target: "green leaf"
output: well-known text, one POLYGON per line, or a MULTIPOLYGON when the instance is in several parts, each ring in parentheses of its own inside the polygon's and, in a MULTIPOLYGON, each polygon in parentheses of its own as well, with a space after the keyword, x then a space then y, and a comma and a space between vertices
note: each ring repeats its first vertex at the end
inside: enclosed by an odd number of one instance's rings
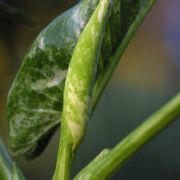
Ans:
POLYGON ((74 7, 58 17, 42 31, 35 41, 25 59, 18 73, 9 93, 8 104, 7 110, 9 123, 9 136, 11 152, 15 155, 24 155, 29 158, 36 156, 43 150, 52 134, 57 127, 60 121, 62 105, 63 105, 63 95, 64 83, 69 62, 75 45, 83 28, 87 22, 92 12, 96 6, 90 1, 83 1, 74 7), (86 8, 86 3, 90 6, 86 8))
POLYGON ((18 168, 17 167, 15 163, 13 163, 1 139, 0 137, 0 179, 5 180, 24 180, 24 178, 22 174, 18 168))
MULTIPOLYGON (((63 93, 66 74, 73 51, 77 41, 82 31, 86 25, 92 13, 100 0, 83 0, 74 7, 58 17, 42 31, 35 41, 25 59, 18 73, 9 93, 8 104, 9 134, 11 151, 16 155, 24 155, 27 157, 35 157, 43 150, 51 136, 57 127, 60 121, 63 102, 63 93)), ((103 43, 101 51, 96 79, 109 67, 113 56, 116 52, 124 38, 130 26, 138 16, 148 2, 148 0, 135 0, 131 1, 127 0, 114 0, 112 3, 112 9, 106 32, 103 39, 103 43)))

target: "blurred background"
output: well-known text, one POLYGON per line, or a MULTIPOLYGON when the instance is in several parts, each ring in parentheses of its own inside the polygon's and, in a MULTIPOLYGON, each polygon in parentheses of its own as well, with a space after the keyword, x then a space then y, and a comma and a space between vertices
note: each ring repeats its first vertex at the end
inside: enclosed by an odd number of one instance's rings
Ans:
MULTIPOLYGON (((125 52, 108 86, 105 91, 89 125, 87 134, 79 150, 73 166, 73 176, 104 148, 111 148, 116 144, 132 130, 139 125, 142 121, 159 108, 180 90, 180 0, 164 0, 157 2, 147 17, 125 52)), ((0 0, 1 5, 8 2, 11 6, 7 8, 7 16, 0 8, 0 135, 5 143, 8 144, 7 135, 8 129, 6 117, 6 100, 8 91, 21 63, 31 44, 39 32, 44 27, 55 17, 59 14, 78 2, 74 0, 41 0, 37 1, 33 0, 10 0, 6 1, 0 0), (21 15, 27 13, 35 17, 35 22, 33 17, 29 16, 24 20, 21 15), (19 12, 19 8, 24 10, 19 12)), ((142 180, 180 180, 180 119, 179 119, 145 146, 130 160, 125 165, 113 178, 114 180, 118 179, 129 180, 135 179, 142 180)), ((28 180, 47 180, 51 179, 55 165, 59 132, 57 132, 43 154, 33 161, 27 161, 22 158, 14 158, 24 173, 28 180)))

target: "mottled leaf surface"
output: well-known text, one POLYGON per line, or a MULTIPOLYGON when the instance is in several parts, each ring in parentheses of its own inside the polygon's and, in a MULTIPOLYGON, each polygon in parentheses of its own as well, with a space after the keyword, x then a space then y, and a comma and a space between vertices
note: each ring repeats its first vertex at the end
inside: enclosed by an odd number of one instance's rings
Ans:
POLYGON ((46 145, 49 138, 59 122, 61 115, 64 81, 73 49, 80 34, 95 6, 89 0, 90 8, 84 8, 84 2, 82 2, 58 17, 42 31, 35 41, 26 57, 25 58, 13 84, 9 93, 8 104, 9 134, 10 146, 11 150, 15 155, 22 154, 28 157, 36 156, 43 148, 46 145), (38 148, 39 143, 41 148, 38 148))
MULTIPOLYGON (((63 97, 64 83, 70 59, 77 41, 83 29, 87 23, 99 0, 84 0, 71 9, 59 16, 53 21, 42 31, 33 44, 29 52, 25 58, 18 73, 9 93, 8 104, 9 135, 11 151, 16 155, 24 155, 27 157, 35 157, 43 150, 55 129, 56 129, 60 121, 63 102, 63 97)), ((114 53, 126 34, 128 28, 132 23, 147 2, 147 0, 114 0, 109 21, 103 41, 97 76, 108 64, 110 58, 114 53)))

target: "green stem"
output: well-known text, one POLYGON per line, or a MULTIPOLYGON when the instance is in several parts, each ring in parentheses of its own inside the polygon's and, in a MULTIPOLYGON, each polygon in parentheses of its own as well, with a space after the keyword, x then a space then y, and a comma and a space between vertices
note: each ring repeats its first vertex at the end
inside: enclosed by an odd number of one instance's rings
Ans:
MULTIPOLYGON (((56 169, 53 179, 64 180, 68 180, 70 179, 69 175, 70 177, 70 171, 73 158, 72 151, 72 145, 67 142, 66 143, 63 139, 65 138, 62 137, 62 142, 60 142, 58 156, 57 160, 58 159, 56 167, 56 169)), ((62 133, 60 134, 62 135, 62 133)))
POLYGON ((1 139, 0 137, 0 179, 5 180, 11 180, 9 179, 16 180, 23 180, 25 179, 20 171, 14 162, 13 163, 8 153, 6 148, 1 139))
POLYGON ((6 166, 2 158, 0 156, 0 179, 7 180, 9 180, 11 178, 11 174, 10 171, 6 166))
POLYGON ((11 179, 12 175, 12 162, 3 143, 0 137, 0 179, 6 180, 11 179))
POLYGON ((73 152, 72 150, 73 146, 72 137, 70 133, 70 131, 66 122, 64 118, 64 116, 62 116, 61 130, 60 137, 61 137, 60 140, 58 151, 57 162, 55 172, 53 178, 53 180, 69 180, 70 178, 70 174, 71 166, 73 159, 73 152))
POLYGON ((93 95, 92 108, 93 108, 92 113, 96 107, 97 103, 98 103, 101 96, 104 90, 112 75, 120 59, 129 43, 132 38, 136 32, 146 16, 155 2, 157 1, 155 0, 149 0, 149 1, 146 5, 146 6, 141 9, 139 15, 138 13, 137 17, 133 23, 130 27, 127 33, 123 39, 114 55, 110 58, 109 62, 110 62, 103 71, 99 74, 98 78, 94 87, 93 95))
POLYGON ((88 165, 88 172, 86 168, 84 168, 75 178, 75 180, 81 179, 81 177, 83 177, 87 180, 91 179, 96 180, 100 179, 102 180, 107 178, 110 176, 128 160, 133 154, 152 138, 165 128, 169 123, 173 122, 176 118, 180 116, 180 92, 179 94, 157 112, 147 119, 147 120, 131 133, 114 148, 103 158, 97 162, 97 160, 94 164, 93 162, 88 165))

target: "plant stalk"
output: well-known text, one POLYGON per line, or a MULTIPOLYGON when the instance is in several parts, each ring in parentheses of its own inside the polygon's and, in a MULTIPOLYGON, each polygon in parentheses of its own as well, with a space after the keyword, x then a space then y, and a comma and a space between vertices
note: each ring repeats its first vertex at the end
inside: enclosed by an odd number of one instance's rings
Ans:
POLYGON ((60 141, 58 154, 57 159, 58 159, 55 172, 53 179, 56 180, 69 180, 70 178, 70 174, 71 166, 73 158, 72 149, 72 145, 68 143, 68 140, 66 143, 64 139, 67 139, 63 137, 63 135, 61 132, 62 137, 60 141))
POLYGON ((98 161, 93 162, 88 165, 88 169, 85 167, 74 179, 76 180, 80 180, 82 176, 85 180, 96 180, 100 179, 102 180, 106 179, 116 172, 118 168, 119 168, 138 150, 146 143, 161 131, 178 117, 180 117, 180 93, 176 96, 169 102, 165 105, 158 111, 151 116, 143 123, 136 129, 125 138, 117 145, 105 156, 98 161))

